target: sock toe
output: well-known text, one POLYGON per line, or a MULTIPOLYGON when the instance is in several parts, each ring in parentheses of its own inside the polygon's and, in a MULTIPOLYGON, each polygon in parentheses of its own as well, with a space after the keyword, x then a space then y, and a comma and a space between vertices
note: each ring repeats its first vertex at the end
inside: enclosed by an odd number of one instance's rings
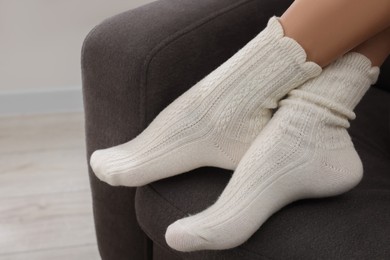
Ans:
POLYGON ((113 186, 119 186, 120 184, 112 174, 113 171, 110 166, 111 161, 117 157, 119 157, 113 152, 115 151, 111 148, 107 149, 103 149, 94 151, 91 156, 90 161, 90 165, 93 171, 98 178, 99 179, 113 186))
POLYGON ((166 241, 169 246, 174 249, 178 251, 187 252, 199 250, 203 249, 208 244, 209 244, 208 240, 194 233, 186 227, 182 225, 179 221, 176 221, 167 228, 165 236, 166 241))
POLYGON ((98 178, 99 179, 103 181, 105 181, 106 180, 104 172, 105 173, 106 171, 104 161, 104 151, 102 150, 97 150, 93 152, 90 158, 90 165, 93 171, 98 178))

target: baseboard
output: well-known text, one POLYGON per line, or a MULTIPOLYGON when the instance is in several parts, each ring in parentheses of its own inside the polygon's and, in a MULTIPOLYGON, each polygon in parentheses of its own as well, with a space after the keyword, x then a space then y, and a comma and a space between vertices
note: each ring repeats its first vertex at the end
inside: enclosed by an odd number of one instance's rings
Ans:
POLYGON ((76 112, 82 112, 83 110, 82 90, 80 86, 69 87, 60 89, 43 89, 20 91, 0 91, 0 116, 20 115, 41 114, 76 112))

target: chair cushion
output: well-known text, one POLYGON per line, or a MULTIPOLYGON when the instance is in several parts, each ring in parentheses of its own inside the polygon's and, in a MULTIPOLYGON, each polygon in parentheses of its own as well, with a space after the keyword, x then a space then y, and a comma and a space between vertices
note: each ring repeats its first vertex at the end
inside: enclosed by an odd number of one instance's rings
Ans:
POLYGON ((173 250, 166 244, 164 236, 167 227, 177 219, 200 212, 216 201, 231 177, 232 171, 209 167, 200 168, 180 175, 165 179, 137 188, 136 195, 136 212, 139 223, 142 228, 154 242, 165 248, 182 259, 390 259, 390 104, 390 93, 376 88, 371 88, 356 109, 357 119, 351 122, 350 132, 357 150, 363 162, 365 172, 363 179, 357 187, 341 195, 329 198, 300 200, 288 205, 270 217, 250 239, 238 247, 227 250, 207 250, 185 253, 173 250))

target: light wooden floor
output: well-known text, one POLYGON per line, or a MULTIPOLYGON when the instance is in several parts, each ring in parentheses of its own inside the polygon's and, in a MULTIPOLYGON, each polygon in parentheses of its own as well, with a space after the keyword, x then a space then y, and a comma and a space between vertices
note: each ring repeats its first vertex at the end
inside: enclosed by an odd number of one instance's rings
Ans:
POLYGON ((83 117, 81 113, 10 117, 0 117, 0 260, 69 260, 92 260, 99 259, 94 231, 90 190, 88 179, 85 146, 83 117))

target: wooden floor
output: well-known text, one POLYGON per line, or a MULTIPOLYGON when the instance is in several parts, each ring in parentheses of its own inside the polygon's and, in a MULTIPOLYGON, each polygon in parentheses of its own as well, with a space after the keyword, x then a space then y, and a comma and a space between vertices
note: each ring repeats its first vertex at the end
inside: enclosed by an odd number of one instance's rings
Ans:
POLYGON ((79 260, 89 260, 100 259, 97 249, 93 222, 90 189, 88 181, 83 117, 80 112, 70 114, 63 114, 32 116, 6 117, 0 117, 0 260, 53 260, 79 260))

